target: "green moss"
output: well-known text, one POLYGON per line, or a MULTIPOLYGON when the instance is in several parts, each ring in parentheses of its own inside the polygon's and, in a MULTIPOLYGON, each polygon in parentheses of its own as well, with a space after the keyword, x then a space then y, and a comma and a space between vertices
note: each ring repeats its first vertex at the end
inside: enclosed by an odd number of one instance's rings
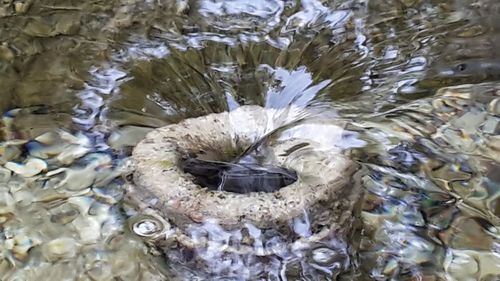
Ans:
POLYGON ((162 160, 157 162, 159 163, 159 164, 162 168, 167 169, 173 168, 175 165, 175 163, 173 161, 169 160, 162 160))
POLYGON ((243 152, 242 149, 235 147, 231 145, 227 145, 229 146, 225 147, 222 155, 223 160, 227 161, 231 161, 235 159, 237 157, 243 152))

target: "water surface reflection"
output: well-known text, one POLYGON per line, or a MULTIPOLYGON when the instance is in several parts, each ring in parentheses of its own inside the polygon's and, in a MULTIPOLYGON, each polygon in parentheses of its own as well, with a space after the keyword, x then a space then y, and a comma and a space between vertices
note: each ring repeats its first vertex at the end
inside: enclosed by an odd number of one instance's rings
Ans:
MULTIPOLYGON (((150 1, 124 0, 82 2, 53 0, 0 2, 0 108, 2 112, 0 162, 0 276, 6 280, 162 280, 186 274, 178 264, 166 262, 163 256, 129 231, 123 209, 122 162, 136 143, 150 130, 192 117, 234 109, 243 105, 258 105, 278 110, 292 106, 300 108, 305 115, 348 121, 347 129, 353 133, 343 148, 369 171, 362 179, 365 192, 358 245, 344 279, 371 280, 494 280, 500 275, 498 247, 499 215, 499 95, 500 57, 498 53, 500 5, 493 0, 461 1, 404 0, 286 1, 205 0, 150 1), (445 91, 438 88, 474 83, 445 91)), ((346 250, 346 245, 330 245, 303 257, 298 279, 328 280, 337 275, 338 268, 318 269, 318 262, 346 250)), ((289 266, 284 258, 268 262, 265 279, 278 280, 281 268, 289 266)), ((193 232, 217 230, 208 223, 194 226, 193 232)), ((204 253, 216 263, 218 253, 204 253)))

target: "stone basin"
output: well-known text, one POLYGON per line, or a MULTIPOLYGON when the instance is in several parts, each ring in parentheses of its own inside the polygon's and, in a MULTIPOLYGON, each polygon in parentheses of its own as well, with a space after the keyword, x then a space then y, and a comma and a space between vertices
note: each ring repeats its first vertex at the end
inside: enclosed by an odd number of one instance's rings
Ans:
POLYGON ((213 114, 187 120, 151 131, 135 148, 131 160, 132 173, 128 177, 127 199, 136 209, 135 218, 131 218, 132 229, 147 240, 164 248, 175 246, 196 249, 214 246, 209 236, 194 238, 191 231, 194 225, 201 225, 207 221, 215 223, 225 231, 238 231, 251 226, 260 229, 262 236, 243 231, 237 242, 225 243, 218 241, 219 250, 223 252, 261 256, 274 255, 280 247, 266 246, 267 232, 277 233, 291 248, 294 244, 309 245, 331 239, 348 243, 352 231, 361 192, 360 178, 356 174, 360 169, 359 165, 350 159, 339 145, 344 137, 344 123, 325 119, 310 119, 298 122, 294 119, 299 113, 264 108, 257 106, 243 106, 233 111, 213 114), (182 170, 182 161, 186 156, 215 161, 227 161, 242 152, 248 147, 277 128, 285 126, 283 132, 268 145, 267 157, 278 166, 297 172, 297 181, 274 192, 251 192, 243 194, 225 191, 212 190, 195 184, 193 176, 182 170), (141 235, 141 223, 148 223, 141 235), (305 229, 298 227, 299 222, 307 225, 305 229), (256 239, 261 241, 257 247, 256 239))

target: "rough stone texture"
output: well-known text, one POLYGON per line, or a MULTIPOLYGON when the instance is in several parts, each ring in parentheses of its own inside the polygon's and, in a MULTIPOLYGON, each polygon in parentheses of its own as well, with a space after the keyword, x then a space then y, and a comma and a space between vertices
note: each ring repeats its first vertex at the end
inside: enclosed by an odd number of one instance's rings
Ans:
POLYGON ((273 193, 259 193, 239 194, 222 191, 212 191, 193 184, 191 175, 184 173, 179 166, 180 158, 188 154, 194 154, 201 158, 212 159, 222 159, 242 151, 249 145, 272 130, 290 122, 297 116, 293 113, 267 109, 255 106, 244 106, 228 113, 213 114, 188 120, 152 131, 134 149, 132 160, 134 170, 133 181, 129 188, 128 196, 144 213, 155 212, 172 223, 177 229, 178 241, 186 246, 195 247, 197 242, 190 240, 185 231, 191 223, 201 223, 208 219, 216 219, 223 228, 228 230, 241 228, 245 223, 250 223, 262 229, 275 229, 292 237, 298 237, 294 233, 292 219, 303 217, 307 211, 313 236, 308 239, 316 240, 334 234, 339 238, 346 237, 350 231, 354 215, 353 211, 361 193, 360 184, 354 175, 359 166, 343 154, 341 148, 336 146, 342 137, 342 124, 319 120, 304 123, 296 126, 282 134, 284 136, 270 146, 278 165, 295 170, 299 176, 296 182, 273 193), (309 144, 305 151, 286 152, 304 142, 309 144))

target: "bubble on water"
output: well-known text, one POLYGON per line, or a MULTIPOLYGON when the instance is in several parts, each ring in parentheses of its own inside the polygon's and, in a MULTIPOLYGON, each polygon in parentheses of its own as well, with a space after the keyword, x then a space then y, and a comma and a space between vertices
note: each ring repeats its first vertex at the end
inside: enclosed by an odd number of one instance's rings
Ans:
POLYGON ((159 228, 157 224, 154 223, 156 222, 146 220, 144 221, 138 222, 133 225, 133 232, 141 236, 149 236, 157 232, 158 232, 159 228))
POLYGON ((169 227, 169 224, 165 221, 155 216, 145 215, 138 215, 129 219, 129 224, 132 232, 141 237, 153 239, 160 236, 161 234, 165 234, 169 227))
POLYGON ((308 237, 312 235, 311 228, 311 227, 308 216, 306 212, 305 211, 303 217, 298 217, 293 219, 293 229, 296 234, 302 237, 308 237))
POLYGON ((335 258, 336 254, 332 249, 326 248, 320 248, 313 250, 312 255, 312 257, 313 261, 317 263, 322 265, 326 265, 328 264, 335 258))

